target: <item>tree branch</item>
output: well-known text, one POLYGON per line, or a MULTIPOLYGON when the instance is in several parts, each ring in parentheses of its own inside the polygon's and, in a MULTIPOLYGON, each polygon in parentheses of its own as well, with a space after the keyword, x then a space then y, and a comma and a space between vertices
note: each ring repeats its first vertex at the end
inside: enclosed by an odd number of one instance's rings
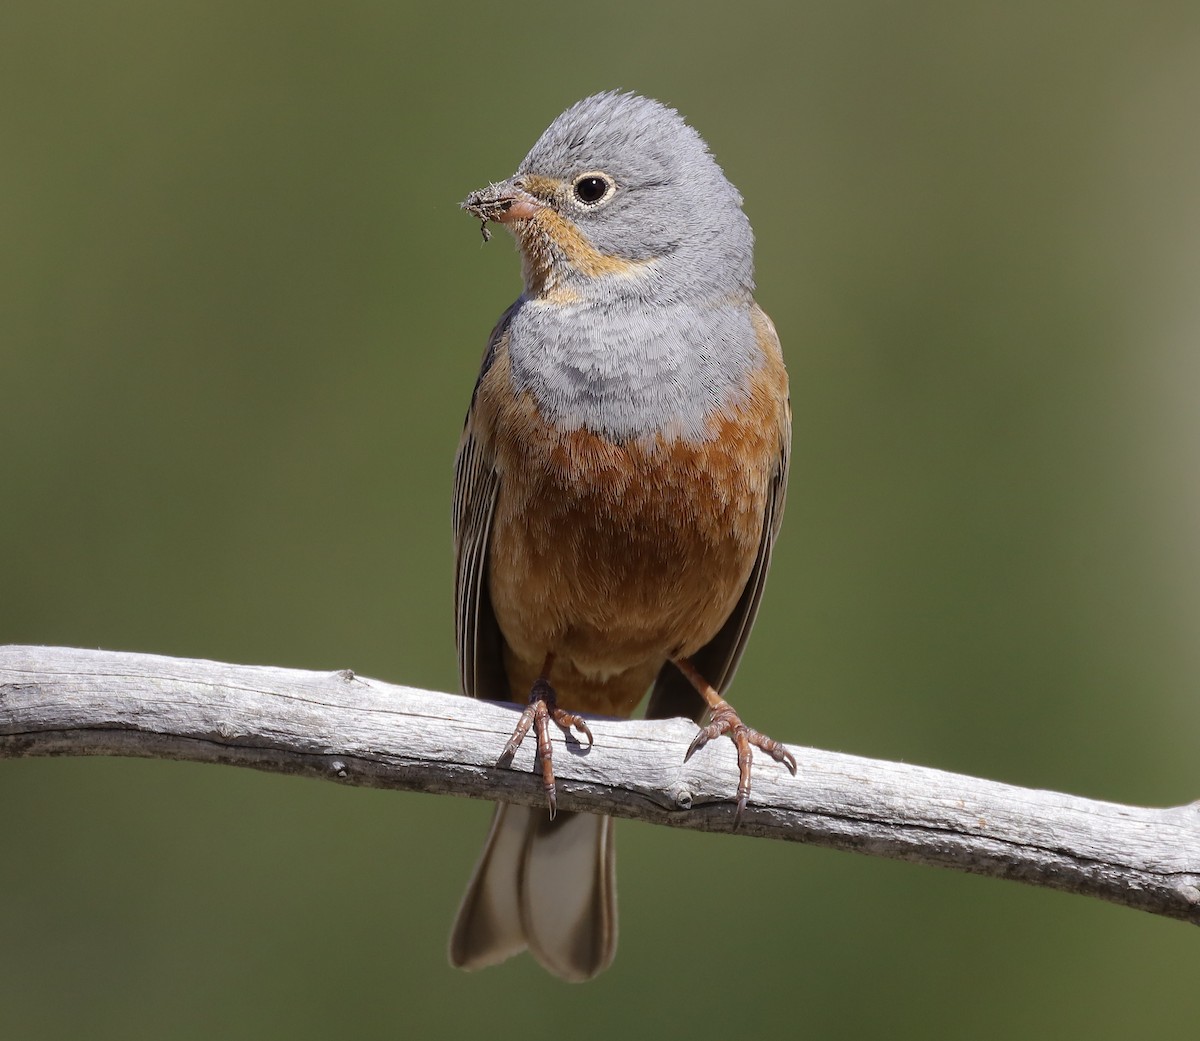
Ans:
MULTIPOLYGON (((231 764, 358 785, 493 799, 531 805, 544 803, 539 776, 533 773, 534 741, 526 741, 509 769, 494 764, 516 721, 517 707, 387 684, 345 671, 323 673, 115 652, 0 646, 0 756, 119 755, 231 764)), ((1200 925, 1200 803, 1164 809, 1138 808, 1011 786, 925 768, 792 747, 800 767, 797 779, 761 755, 754 771, 754 789, 738 834, 786 839, 940 866, 1076 892, 1200 925)), ((691 722, 589 719, 596 743, 588 750, 554 732, 559 807, 582 810, 707 831, 732 831, 737 769, 727 742, 714 742, 684 764, 683 754, 696 729, 691 722)))

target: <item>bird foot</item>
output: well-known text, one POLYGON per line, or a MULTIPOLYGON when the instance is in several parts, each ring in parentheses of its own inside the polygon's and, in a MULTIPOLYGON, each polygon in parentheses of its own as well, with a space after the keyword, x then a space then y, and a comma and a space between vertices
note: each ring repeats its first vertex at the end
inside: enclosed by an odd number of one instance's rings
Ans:
POLYGON ((508 766, 531 727, 535 730, 538 757, 541 762, 543 785, 548 804, 550 820, 554 819, 557 811, 555 778, 553 773, 552 752, 548 724, 551 719, 569 736, 572 726, 586 737, 589 747, 593 744, 592 733, 582 717, 557 707, 555 692, 546 678, 539 678, 533 685, 527 705, 497 762, 498 767, 508 766))
POLYGON ((751 786, 752 748, 757 747, 788 768, 792 775, 796 776, 797 766, 794 756, 779 742, 745 725, 732 707, 723 699, 718 696, 711 709, 710 723, 701 729, 691 743, 685 755, 685 763, 698 750, 715 738, 726 734, 736 746, 739 777, 734 823, 735 829, 740 822, 750 794, 751 786))

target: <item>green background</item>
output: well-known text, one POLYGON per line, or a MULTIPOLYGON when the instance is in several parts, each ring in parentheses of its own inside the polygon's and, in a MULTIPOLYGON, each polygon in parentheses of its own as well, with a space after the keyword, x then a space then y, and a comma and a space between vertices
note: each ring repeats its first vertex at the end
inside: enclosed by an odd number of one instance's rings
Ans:
MULTIPOLYGON (((1200 481, 1200 144, 1200 7, 1193 3, 448 4, 5 0, 0 18, 0 639, 328 669, 453 691, 449 467, 487 331, 519 289, 518 263, 506 234, 486 248, 457 204, 470 190, 510 173, 551 117, 596 89, 633 88, 678 106, 704 135, 743 196, 758 237, 759 296, 785 343, 796 419, 790 507, 759 623, 734 693, 749 722, 787 740, 1130 803, 1172 805, 1200 797, 1200 481)), ((483 802, 366 791, 217 767, 110 759, 0 762, 0 1038, 525 1037, 691 1036, 1195 1038, 1200 1020, 1200 934, 1185 925, 1068 895, 826 850, 620 824, 621 936, 615 967, 586 988, 560 985, 523 958, 476 976, 447 968, 445 936, 490 815, 483 802)))

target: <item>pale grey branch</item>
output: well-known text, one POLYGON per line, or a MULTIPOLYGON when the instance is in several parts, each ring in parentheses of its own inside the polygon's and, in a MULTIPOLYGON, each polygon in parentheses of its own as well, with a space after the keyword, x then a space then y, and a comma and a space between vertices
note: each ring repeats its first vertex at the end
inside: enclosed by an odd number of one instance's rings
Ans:
MULTIPOLYGON (((0 648, 0 756, 119 755, 224 763, 361 785, 539 804, 544 800, 528 739, 509 769, 497 769, 494 761, 514 726, 518 708, 389 684, 344 671, 324 673, 113 652, 10 646, 0 648)), ((793 840, 952 868, 1065 890, 1200 924, 1200 805, 1140 808, 1027 789, 934 770, 792 746, 800 771, 796 778, 760 755, 740 834, 793 840)), ((591 718, 595 744, 588 750, 554 733, 559 806, 708 831, 731 831, 737 774, 727 742, 714 742, 685 764, 682 756, 696 729, 689 721, 631 721, 591 718)))

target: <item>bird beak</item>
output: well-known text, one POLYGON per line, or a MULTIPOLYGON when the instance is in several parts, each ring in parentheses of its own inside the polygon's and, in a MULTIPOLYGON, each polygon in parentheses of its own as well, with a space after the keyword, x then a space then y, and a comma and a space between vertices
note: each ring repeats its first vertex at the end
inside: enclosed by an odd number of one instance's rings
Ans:
POLYGON ((491 184, 486 188, 473 193, 461 204, 462 208, 484 222, 493 221, 505 224, 533 217, 547 205, 526 191, 519 180, 515 179, 491 184))

